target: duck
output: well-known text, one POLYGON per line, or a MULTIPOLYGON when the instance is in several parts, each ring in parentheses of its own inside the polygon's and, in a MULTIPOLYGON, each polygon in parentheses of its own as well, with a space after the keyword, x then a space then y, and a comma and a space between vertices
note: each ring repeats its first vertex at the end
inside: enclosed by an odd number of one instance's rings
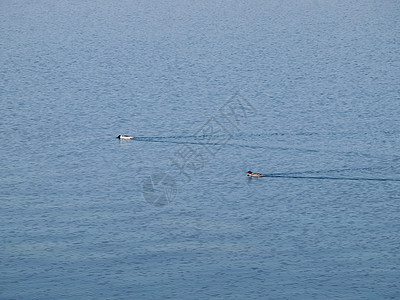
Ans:
POLYGON ((118 135, 117 138, 121 140, 121 139, 128 140, 133 139, 135 138, 127 135, 118 135))
POLYGON ((266 177, 267 175, 259 173, 254 173, 251 171, 249 171, 247 172, 249 177, 266 177))

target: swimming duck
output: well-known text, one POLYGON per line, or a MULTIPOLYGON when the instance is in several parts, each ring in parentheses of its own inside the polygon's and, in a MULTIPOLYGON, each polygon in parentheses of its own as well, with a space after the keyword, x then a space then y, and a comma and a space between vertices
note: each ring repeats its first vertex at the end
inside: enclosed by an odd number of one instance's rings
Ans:
POLYGON ((266 175, 264 174, 258 173, 254 173, 250 171, 247 172, 249 177, 266 177, 266 175))
POLYGON ((129 139, 133 139, 135 138, 127 135, 120 135, 116 138, 127 140, 129 139))

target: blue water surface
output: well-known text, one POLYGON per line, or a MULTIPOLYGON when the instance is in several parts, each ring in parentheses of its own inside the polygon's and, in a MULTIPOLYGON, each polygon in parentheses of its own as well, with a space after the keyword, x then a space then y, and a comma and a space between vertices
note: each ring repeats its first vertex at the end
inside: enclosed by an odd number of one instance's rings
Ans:
POLYGON ((396 1, 249 1, 48 1, 5 0, 0 2, 0 156, 0 299, 400 299, 400 17, 400 3, 396 1), (266 173, 268 177, 248 179, 245 173, 249 171, 266 173), (133 135, 135 140, 120 141, 115 137, 120 134, 133 135))

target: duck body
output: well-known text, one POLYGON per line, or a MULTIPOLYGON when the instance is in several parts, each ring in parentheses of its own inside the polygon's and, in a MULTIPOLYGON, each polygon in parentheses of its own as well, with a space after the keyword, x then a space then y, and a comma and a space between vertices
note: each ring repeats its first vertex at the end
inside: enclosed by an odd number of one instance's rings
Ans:
POLYGON ((116 137, 121 140, 128 140, 133 139, 135 138, 127 135, 120 135, 116 137))
POLYGON ((266 177, 266 175, 264 174, 258 173, 254 173, 250 171, 247 172, 249 177, 266 177))

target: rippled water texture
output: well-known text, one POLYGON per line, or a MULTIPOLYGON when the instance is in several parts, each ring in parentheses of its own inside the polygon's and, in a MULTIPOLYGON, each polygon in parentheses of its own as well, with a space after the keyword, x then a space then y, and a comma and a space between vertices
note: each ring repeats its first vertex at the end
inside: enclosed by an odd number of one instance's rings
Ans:
POLYGON ((4 1, 0 3, 1 40, 0 59, 0 156, 0 299, 399 299, 400 125, 400 5, 398 1, 105 1, 4 1), (267 177, 249 179, 245 173, 249 171, 265 173, 267 177), (121 134, 133 135, 135 140, 121 141, 115 138, 121 134))

